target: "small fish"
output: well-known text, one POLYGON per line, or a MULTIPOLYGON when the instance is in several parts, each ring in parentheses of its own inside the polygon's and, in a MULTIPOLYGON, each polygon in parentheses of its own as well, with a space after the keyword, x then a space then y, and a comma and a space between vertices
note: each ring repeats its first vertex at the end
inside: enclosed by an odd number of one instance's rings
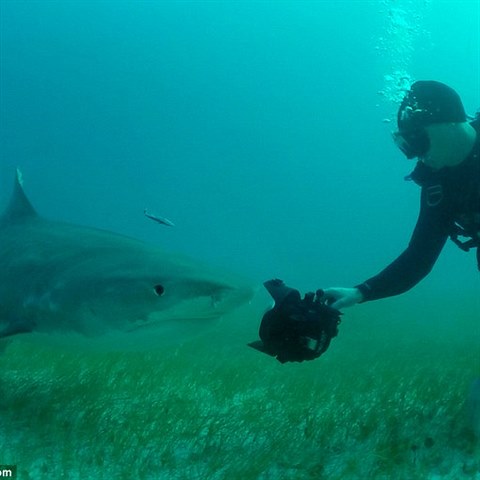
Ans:
POLYGON ((160 224, 161 224, 172 227, 174 226, 174 223, 169 220, 169 219, 148 213, 147 209, 144 210, 144 215, 148 218, 160 224))

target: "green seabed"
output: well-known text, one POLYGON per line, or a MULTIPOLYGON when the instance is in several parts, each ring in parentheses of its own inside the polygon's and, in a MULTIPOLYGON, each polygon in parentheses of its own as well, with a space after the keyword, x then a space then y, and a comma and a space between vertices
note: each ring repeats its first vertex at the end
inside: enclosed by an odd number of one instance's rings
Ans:
POLYGON ((385 300, 346 311, 339 335, 322 358, 310 363, 283 365, 244 346, 256 332, 256 319, 262 312, 256 305, 245 307, 211 334, 164 352, 140 354, 89 354, 46 349, 20 339, 9 346, 0 358, 1 464, 17 464, 19 479, 260 479, 330 479, 478 479, 480 467, 479 445, 469 427, 464 403, 470 383, 480 374, 478 302, 458 299, 443 298, 441 304, 431 299, 412 310, 415 294, 409 299, 385 300))

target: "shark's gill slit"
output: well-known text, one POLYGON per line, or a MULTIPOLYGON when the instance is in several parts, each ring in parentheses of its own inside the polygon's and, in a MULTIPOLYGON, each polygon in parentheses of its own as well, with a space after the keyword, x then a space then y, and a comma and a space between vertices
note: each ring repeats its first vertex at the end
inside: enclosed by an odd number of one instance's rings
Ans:
POLYGON ((163 286, 159 284, 157 285, 155 285, 154 288, 155 294, 158 296, 162 296, 164 294, 165 290, 163 286))

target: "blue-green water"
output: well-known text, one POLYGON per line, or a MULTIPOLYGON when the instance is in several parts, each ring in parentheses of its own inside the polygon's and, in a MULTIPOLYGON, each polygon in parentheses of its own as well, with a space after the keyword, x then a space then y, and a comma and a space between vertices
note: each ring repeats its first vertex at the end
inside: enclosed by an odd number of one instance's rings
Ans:
MULTIPOLYGON (((477 1, 222 1, 216 2, 0 1, 1 92, 0 203, 7 204, 15 166, 21 167, 29 195, 39 212, 50 218, 104 228, 144 239, 244 275, 255 284, 276 276, 303 290, 335 285, 351 286, 378 272, 405 248, 417 217, 419 188, 402 180, 414 167, 395 148, 389 136, 404 78, 441 80, 458 90, 470 114, 480 107, 480 7, 477 1), (145 207, 173 220, 175 228, 161 228, 143 217, 145 207)), ((448 244, 432 273, 415 290, 399 297, 346 310, 341 330, 325 357, 309 364, 282 366, 243 346, 257 335, 257 322, 269 300, 261 291, 253 303, 229 318, 215 331, 177 349, 141 355, 84 355, 33 347, 25 341, 14 342, 0 358, 0 464, 18 464, 21 478, 122 478, 167 479, 479 478, 478 446, 466 432, 462 405, 471 380, 480 374, 479 277, 473 257, 448 244)))

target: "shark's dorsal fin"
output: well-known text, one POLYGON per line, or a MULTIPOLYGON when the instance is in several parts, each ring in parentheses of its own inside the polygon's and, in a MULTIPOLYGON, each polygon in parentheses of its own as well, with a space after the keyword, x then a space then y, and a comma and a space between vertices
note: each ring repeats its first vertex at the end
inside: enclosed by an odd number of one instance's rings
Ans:
POLYGON ((13 192, 8 206, 0 220, 0 225, 5 225, 24 221, 38 216, 36 212, 24 192, 23 187, 23 181, 21 171, 17 168, 16 172, 13 192))

